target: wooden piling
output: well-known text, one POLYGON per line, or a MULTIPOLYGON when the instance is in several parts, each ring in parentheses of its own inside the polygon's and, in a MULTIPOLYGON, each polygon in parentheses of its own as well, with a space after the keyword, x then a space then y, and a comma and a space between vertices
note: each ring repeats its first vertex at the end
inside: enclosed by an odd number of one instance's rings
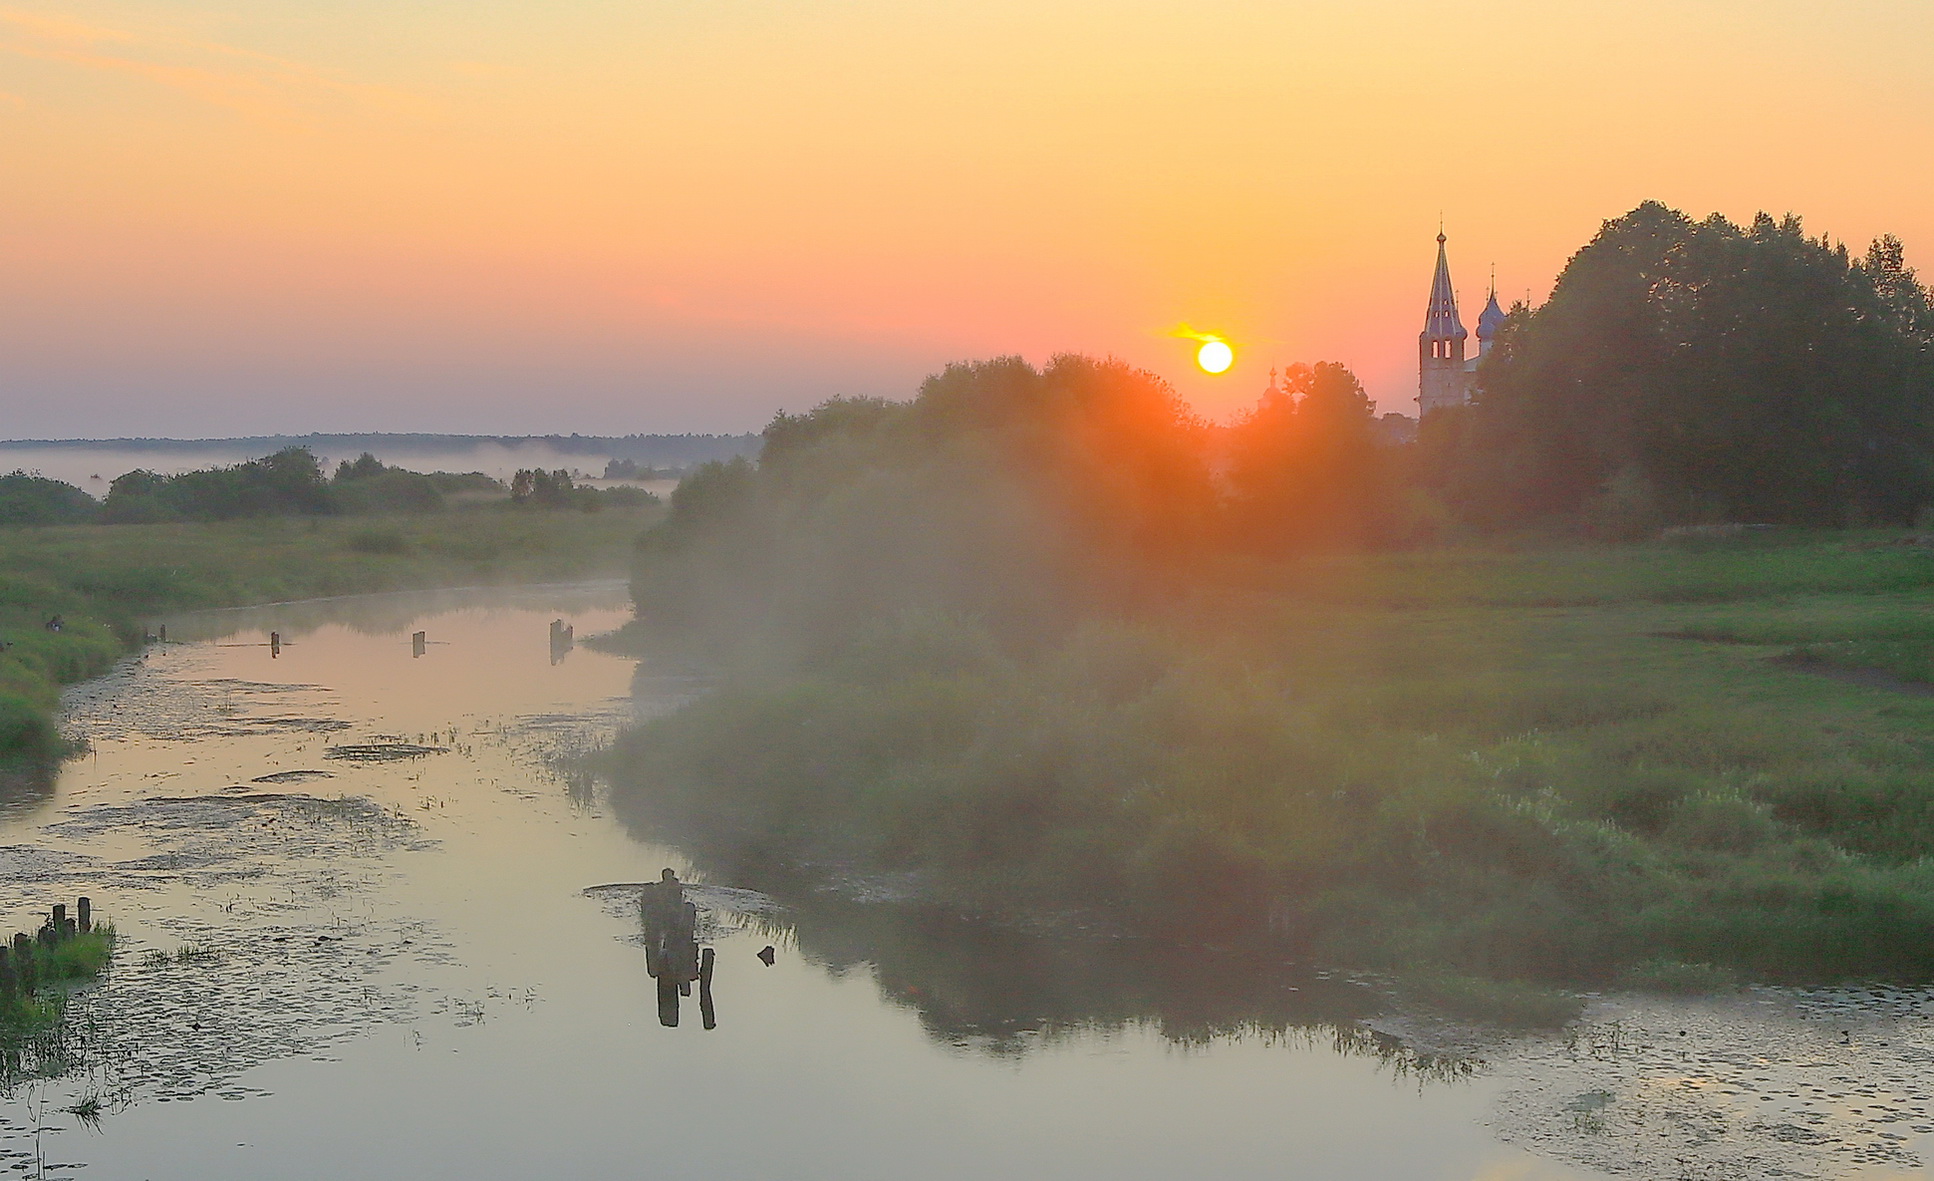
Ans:
POLYGON ((80 896, 77 901, 77 919, 79 932, 84 934, 92 932, 91 899, 86 896, 80 896))
POLYGON ((0 1002, 12 1000, 18 993, 18 988, 12 954, 6 947, 0 946, 0 1002))
POLYGON ((164 623, 158 626, 158 639, 161 644, 167 644, 167 627, 164 623))
POLYGON ((272 658, 278 657, 282 646, 281 638, 279 632, 273 631, 269 635, 269 644, 272 658))
POLYGON ((427 641, 425 631, 418 631, 413 633, 411 638, 413 659, 425 656, 427 641))

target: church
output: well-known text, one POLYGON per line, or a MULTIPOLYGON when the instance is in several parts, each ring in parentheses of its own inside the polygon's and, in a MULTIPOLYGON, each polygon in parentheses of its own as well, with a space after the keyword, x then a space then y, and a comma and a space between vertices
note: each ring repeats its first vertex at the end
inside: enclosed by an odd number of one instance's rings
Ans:
POLYGON ((1475 388, 1478 363, 1488 352, 1506 316, 1497 303, 1494 282, 1487 303, 1477 320, 1477 355, 1466 358, 1466 342, 1469 335, 1461 320, 1447 262, 1446 237, 1440 230, 1437 240, 1439 247, 1424 328, 1420 335, 1420 372, 1419 419, 1442 407, 1467 405, 1475 388))

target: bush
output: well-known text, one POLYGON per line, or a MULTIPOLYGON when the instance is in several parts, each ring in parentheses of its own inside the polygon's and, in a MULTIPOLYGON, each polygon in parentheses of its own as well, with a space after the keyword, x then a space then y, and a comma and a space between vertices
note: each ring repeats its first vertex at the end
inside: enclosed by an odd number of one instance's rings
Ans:
POLYGON ((99 515, 100 506, 82 490, 72 485, 16 470, 0 477, 0 526, 31 526, 81 523, 93 520, 99 515))
POLYGON ((291 447, 267 457, 232 466, 165 476, 141 470, 126 473, 111 483, 101 519, 115 523, 149 523, 182 520, 224 520, 247 517, 330 513, 336 508, 315 456, 305 448, 291 447))

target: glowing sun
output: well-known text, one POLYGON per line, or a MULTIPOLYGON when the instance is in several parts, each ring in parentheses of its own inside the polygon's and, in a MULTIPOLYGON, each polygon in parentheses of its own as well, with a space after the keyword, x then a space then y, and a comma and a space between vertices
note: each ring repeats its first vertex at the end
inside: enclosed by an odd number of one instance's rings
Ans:
POLYGON ((1200 368, 1209 374, 1219 374, 1228 370, 1234 361, 1233 349, 1226 342, 1211 339, 1202 343, 1197 353, 1196 360, 1200 368))

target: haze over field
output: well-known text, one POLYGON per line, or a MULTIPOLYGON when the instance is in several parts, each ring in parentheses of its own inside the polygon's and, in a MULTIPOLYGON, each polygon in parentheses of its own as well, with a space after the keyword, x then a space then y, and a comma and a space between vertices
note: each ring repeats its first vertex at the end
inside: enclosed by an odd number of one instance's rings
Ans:
POLYGON ((1456 7, 1428 3, 976 4, 479 3, 424 7, 350 0, 320 8, 215 0, 191 8, 145 0, 16 0, 0 9, 0 136, 8 166, 0 201, 0 386, 9 436, 224 435, 305 430, 742 431, 836 393, 900 396, 950 360, 1010 353, 1115 355, 1169 377, 1199 409, 1220 416, 1252 401, 1271 364, 1322 358, 1350 364, 1383 410, 1415 411, 1415 336, 1440 213, 1470 311, 1493 261, 1503 296, 1536 298, 1599 222, 1651 197, 1696 214, 1804 211, 1810 228, 1860 245, 1881 232, 1934 242, 1928 154, 1934 8, 1901 0, 1818 7, 1797 2, 1456 7), (1223 379, 1194 372, 1180 324, 1229 336, 1238 361, 1223 379))

